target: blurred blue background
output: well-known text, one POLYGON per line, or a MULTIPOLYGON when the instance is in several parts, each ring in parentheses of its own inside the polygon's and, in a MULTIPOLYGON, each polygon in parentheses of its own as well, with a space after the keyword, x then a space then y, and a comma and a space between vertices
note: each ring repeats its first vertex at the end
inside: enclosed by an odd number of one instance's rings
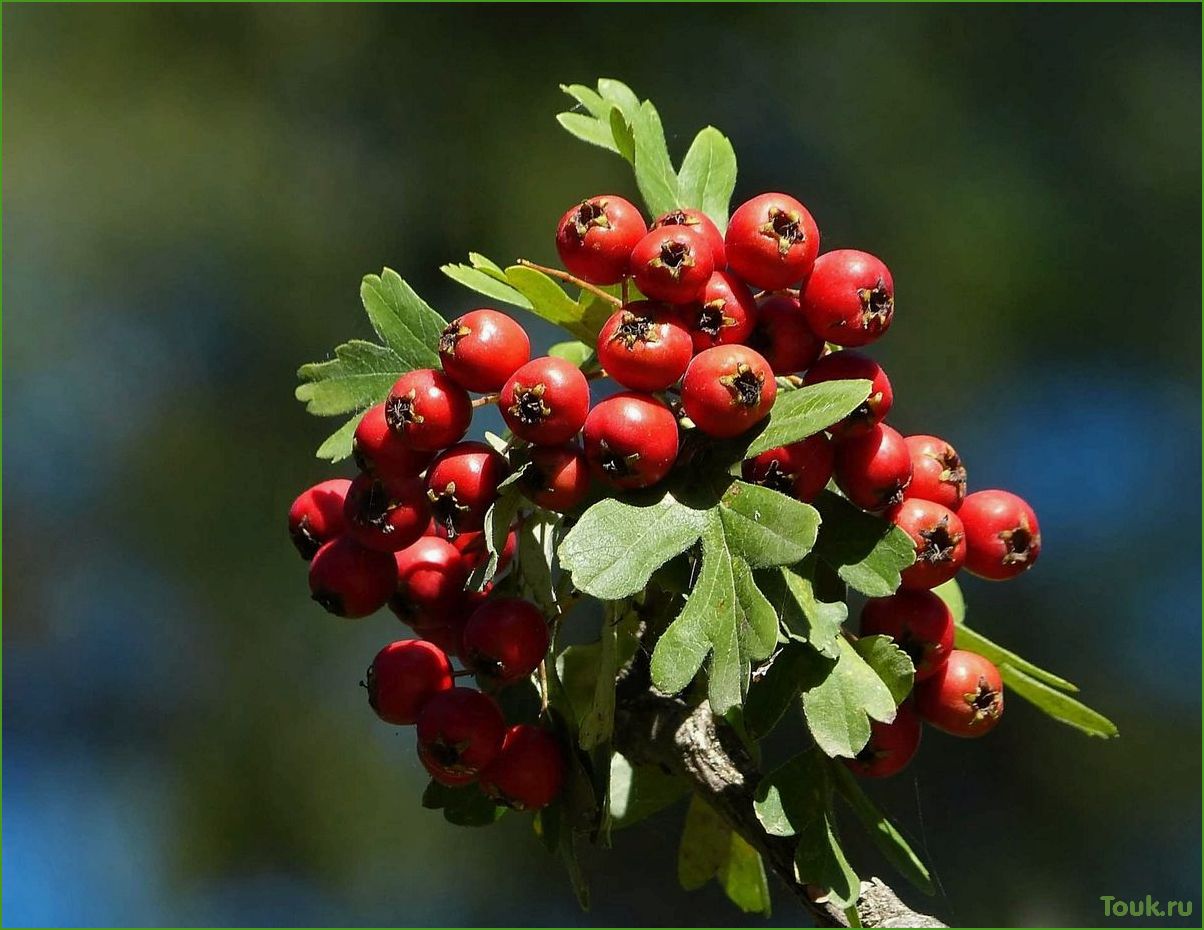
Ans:
MULTIPOLYGON (((4 337, 3 920, 5 924, 728 924, 745 920, 713 887, 689 895, 674 886, 680 807, 618 837, 614 853, 589 856, 596 906, 581 914, 561 873, 517 815, 484 832, 456 830, 417 803, 424 782, 407 734, 378 724, 356 685, 369 658, 398 631, 391 616, 340 624, 314 607, 283 526, 294 493, 330 473, 311 453, 334 424, 310 419, 292 397, 295 367, 368 330, 357 303, 359 277, 388 263, 447 315, 477 304, 436 270, 470 250, 551 261, 554 221, 576 198, 634 186, 620 160, 568 138, 552 119, 565 104, 556 83, 619 76, 658 104, 676 157, 708 121, 732 137, 741 161, 737 197, 775 188, 797 193, 818 217, 826 247, 866 247, 890 263, 900 296, 896 326, 875 350, 894 378, 897 427, 948 436, 968 463, 971 485, 1011 487, 1037 506, 1046 544, 1039 570, 1008 586, 966 582, 972 624, 1081 685, 1084 698, 1119 723, 1122 740, 1105 744, 1060 727, 1016 700, 993 738, 966 744, 930 732, 916 765, 877 791, 935 863, 944 893, 916 904, 962 925, 1098 924, 1101 895, 1190 899, 1200 908, 1200 9, 1196 6, 652 6, 4 6, 4 337)), ((779 893, 772 923, 806 924, 806 914, 779 893)), ((889 868, 858 846, 858 862, 893 881, 889 868)))

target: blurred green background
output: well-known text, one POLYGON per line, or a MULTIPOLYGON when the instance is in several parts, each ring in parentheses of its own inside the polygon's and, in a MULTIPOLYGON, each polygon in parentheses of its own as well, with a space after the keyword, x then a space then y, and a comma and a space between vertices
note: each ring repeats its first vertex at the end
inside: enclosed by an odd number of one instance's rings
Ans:
MULTIPOLYGON (((891 264, 900 297, 895 327, 875 350, 894 378, 898 428, 947 435, 967 460, 972 486, 1009 486, 1037 506, 1046 540, 1040 569, 1009 586, 966 581, 971 623, 1080 684, 1086 700, 1117 721, 1122 740, 1104 744, 1060 727, 1016 700, 993 738, 966 744, 930 732, 917 764, 877 791, 936 865, 944 893, 918 905, 960 924, 1094 924, 1103 918, 1099 895, 1191 899, 1200 907, 1200 7, 554 6, 5 6, 3 45, 4 345, 3 920, 5 924, 729 924, 743 919, 714 888, 688 895, 674 887, 680 807, 618 838, 613 854, 590 856, 596 907, 585 915, 520 815, 480 833, 454 829, 417 803, 424 782, 408 734, 377 723, 356 684, 369 658, 399 630, 390 615, 339 623, 314 607, 283 524, 293 494, 330 472, 311 453, 335 423, 312 420, 292 398, 296 366, 369 329, 358 307, 358 279, 388 263, 447 315, 477 304, 436 270, 468 252, 551 261, 554 221, 576 198, 635 187, 620 160, 564 135, 552 118, 565 104, 556 83, 615 75, 658 104, 676 157, 708 121, 732 137, 741 162, 737 197, 775 188, 797 193, 818 217, 826 247, 863 246, 891 264)), ((773 923, 807 924, 806 914, 779 893, 773 923)), ((894 876, 858 846, 865 871, 894 876)))

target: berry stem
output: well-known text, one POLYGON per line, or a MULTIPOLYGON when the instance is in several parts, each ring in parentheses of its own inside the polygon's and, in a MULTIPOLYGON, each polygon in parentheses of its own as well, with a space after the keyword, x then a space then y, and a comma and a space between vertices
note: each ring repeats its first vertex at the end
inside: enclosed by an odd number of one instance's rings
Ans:
POLYGON ((547 716, 549 704, 549 688, 546 659, 539 663, 538 671, 540 690, 541 706, 540 717, 547 716))
POLYGON ((623 301, 598 287, 582 280, 565 271, 537 264, 519 257, 518 262, 520 266, 528 267, 550 276, 570 283, 582 290, 587 291, 604 300, 618 307, 623 305, 623 301))
POLYGON ((621 302, 622 306, 626 306, 629 302, 629 277, 624 276, 621 283, 621 302))
POLYGON ((452 675, 453 678, 462 678, 471 676, 475 674, 471 669, 459 669, 457 670, 453 670, 452 675))
POLYGON ((494 392, 482 396, 471 401, 471 406, 474 408, 490 405, 496 403, 500 398, 500 393, 494 392))

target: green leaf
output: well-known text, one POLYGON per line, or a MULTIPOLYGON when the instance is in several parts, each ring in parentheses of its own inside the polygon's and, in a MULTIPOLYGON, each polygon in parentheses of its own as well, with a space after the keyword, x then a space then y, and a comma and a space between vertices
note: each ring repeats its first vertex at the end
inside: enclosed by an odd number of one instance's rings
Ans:
POLYGON ((840 638, 840 658, 820 681, 803 692, 803 709, 808 726, 819 748, 828 756, 854 757, 865 747, 870 735, 870 718, 884 722, 893 721, 896 711, 896 703, 890 690, 876 672, 846 640, 840 638))
POLYGON ((521 523, 518 530, 517 562, 520 580, 525 594, 540 607, 547 616, 555 615, 558 611, 552 573, 555 556, 554 542, 559 519, 549 514, 537 511, 521 523))
POLYGON ((296 398, 306 404, 307 412, 320 416, 345 414, 363 410, 383 400, 398 377, 415 366, 408 364, 391 349, 361 340, 352 340, 335 348, 335 358, 328 361, 303 365, 297 373, 302 382, 295 390, 296 398))
POLYGON ((438 367, 437 344, 446 321, 418 296, 408 284, 392 269, 385 268, 380 275, 367 275, 363 278, 360 291, 363 304, 374 329, 385 345, 394 351, 408 370, 419 368, 438 367))
POLYGON ((815 550, 818 557, 832 567, 849 586, 869 597, 883 597, 894 593, 900 583, 900 571, 914 562, 914 546, 907 534, 883 519, 864 512, 843 498, 826 490, 813 502, 821 517, 821 527, 815 550))
POLYGON ((815 542, 819 527, 819 514, 810 506, 771 489, 737 480, 732 482, 720 501, 719 512, 730 547, 754 569, 797 562, 806 556, 815 542))
POLYGON ((691 800, 679 848, 678 865, 679 882, 686 891, 700 888, 713 878, 719 882, 730 900, 746 913, 770 914, 770 897, 765 871, 760 855, 735 833, 709 805, 696 795, 691 800))
POLYGON ((1073 693, 1079 690, 1076 685, 1035 665, 1009 650, 999 646, 976 631, 970 629, 963 624, 955 625, 955 647, 982 655, 1000 667, 1007 665, 1026 675, 1047 685, 1063 691, 1073 693))
POLYGON ((609 118, 601 120, 590 115, 571 112, 561 112, 556 118, 560 125, 572 135, 580 140, 616 153, 620 151, 614 139, 609 118))
POLYGON ((609 124, 612 137, 616 150, 628 163, 634 167, 635 161, 635 141, 631 126, 623 114, 618 108, 613 108, 609 115, 609 124))
POLYGON ((760 739, 769 734, 799 697, 803 689, 816 683, 826 674, 831 663, 817 658, 812 647, 805 643, 790 641, 781 648, 766 667, 757 670, 744 706, 743 725, 751 738, 760 739))
POLYGON ((614 753, 611 759, 609 783, 609 805, 613 826, 619 829, 634 824, 668 807, 689 793, 689 785, 682 777, 667 773, 658 766, 633 766, 622 754, 614 753))
POLYGON ((548 355, 566 360, 581 369, 594 353, 594 348, 586 343, 574 340, 556 343, 549 348, 548 355))
POLYGON ((500 554, 504 549, 509 532, 521 506, 523 499, 515 485, 509 485, 503 489, 486 514, 483 529, 488 558, 485 562, 472 572, 466 586, 471 590, 479 591, 495 576, 498 570, 500 554))
POLYGON ((815 566, 813 559, 809 558, 790 570, 785 568, 758 573, 758 581, 780 619, 793 638, 807 642, 820 653, 832 659, 839 657, 840 648, 837 642, 844 622, 847 618, 847 606, 842 602, 827 603, 818 599, 811 576, 815 566))
POLYGON ((1113 738, 1119 735, 1118 729, 1112 721, 1066 694, 1053 688, 1012 666, 1003 663, 999 668, 1004 683, 1007 689, 1032 703, 1049 716, 1089 735, 1104 738, 1113 738))
POLYGON ((598 332, 615 308, 611 304, 595 300, 591 294, 588 300, 573 300, 556 281, 540 270, 525 265, 513 265, 505 270, 506 280, 529 301, 531 312, 550 322, 560 326, 578 338, 590 343, 594 342, 598 332))
POLYGON ((592 697, 581 717, 579 732, 579 744, 586 752, 610 742, 614 725, 616 676, 623 660, 619 646, 621 626, 628 635, 638 621, 638 616, 634 610, 607 604, 594 669, 594 687, 592 697))
POLYGON ((663 129, 658 112, 650 101, 644 100, 634 114, 624 114, 631 126, 635 149, 634 167, 637 186, 650 213, 657 215, 673 210, 678 204, 678 182, 667 147, 663 129))
POLYGON ((444 818, 451 823, 458 826, 486 826, 498 821, 506 812, 506 808, 496 805, 492 800, 482 793, 476 784, 460 787, 448 787, 431 780, 424 792, 421 802, 424 808, 442 810, 444 818))
POLYGON ((733 558, 733 576, 737 607, 737 637, 743 662, 764 658, 772 653, 778 638, 778 618, 771 603, 757 586, 752 570, 741 558, 733 558))
POLYGON ((610 78, 600 78, 597 83, 598 90, 601 97, 608 102, 616 106, 626 115, 631 116, 637 111, 640 105, 640 101, 633 91, 623 82, 610 78))
POLYGON ((461 264, 445 264, 439 269, 448 277, 467 288, 499 301, 527 310, 531 310, 531 303, 527 298, 504 279, 499 280, 497 276, 478 267, 461 264))
POLYGON ((953 578, 932 589, 933 593, 939 596, 949 608, 955 624, 963 624, 966 613, 966 605, 963 593, 956 578, 953 578))
POLYGON ((678 176, 678 198, 680 206, 700 209, 712 219, 722 232, 726 229, 730 199, 735 186, 737 171, 736 157, 731 142, 715 128, 708 126, 699 132, 683 160, 678 176))
POLYGON ((577 100, 593 117, 601 118, 608 113, 612 105, 603 99, 598 92, 584 85, 576 84, 570 85, 560 84, 560 90, 577 100))
POLYGON ((915 669, 910 657, 894 643, 891 637, 882 635, 863 636, 854 644, 854 648, 888 688, 896 705, 902 702, 910 692, 914 681, 915 669))
POLYGON ((363 417, 363 412, 352 417, 323 441, 315 453, 316 457, 333 463, 348 458, 352 452, 355 431, 363 417))
POLYGON ((857 408, 868 396, 872 382, 861 379, 824 382, 803 387, 796 390, 779 394, 764 427, 751 441, 744 452, 743 458, 751 458, 770 449, 789 444, 819 433, 857 408))

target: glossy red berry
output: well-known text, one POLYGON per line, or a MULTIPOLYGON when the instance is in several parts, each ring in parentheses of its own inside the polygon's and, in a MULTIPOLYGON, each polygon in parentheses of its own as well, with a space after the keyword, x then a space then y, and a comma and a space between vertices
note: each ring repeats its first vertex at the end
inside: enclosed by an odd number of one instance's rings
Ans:
POLYGON ((461 439, 467 430, 472 418, 471 400, 466 390, 442 372, 429 369, 420 369, 403 374, 395 383, 385 403, 385 418, 389 428, 402 437, 407 445, 416 450, 435 451, 451 445, 461 439))
POLYGON ((765 299, 758 305, 756 325, 747 343, 761 353, 770 364, 775 374, 786 375, 802 371, 814 364, 824 350, 824 343, 810 329, 801 313, 796 299, 786 294, 776 294, 765 299))
POLYGON ((652 299, 674 304, 685 304, 699 299, 715 267, 710 248, 700 234, 686 226, 667 226, 650 232, 637 243, 631 254, 631 267, 634 280, 641 293, 652 299))
POLYGON ((368 409, 355 430, 353 442, 353 457, 361 471, 392 479, 417 476, 427 467, 434 456, 433 452, 416 450, 409 445, 403 435, 389 428, 385 412, 385 403, 380 403, 368 409))
POLYGON ((744 346, 732 345, 712 348, 699 353, 691 362, 683 379, 681 401, 686 414, 700 431, 710 436, 724 438, 735 436, 745 432, 769 414, 776 397, 777 386, 769 363, 753 349, 744 346))
POLYGON ((444 651, 431 643, 415 640, 405 640, 391 643, 380 650, 367 670, 365 685, 368 692, 369 704, 383 721, 397 725, 410 725, 415 722, 421 709, 432 696, 453 687, 452 668, 444 651))
POLYGON ((819 231, 812 216, 798 200, 785 194, 767 193, 755 197, 738 207, 730 219, 725 238, 728 267, 745 281, 757 288, 773 290, 796 286, 809 274, 819 252, 819 231))
MULTIPOLYGON (((460 552, 472 571, 488 560, 489 556, 484 532, 478 531, 458 534, 451 542, 453 546, 460 552)), ((510 563, 514 555, 517 545, 517 533, 512 529, 508 534, 502 550, 499 554, 497 572, 503 571, 510 563)))
POLYGON ((462 687, 456 687, 438 693, 427 700, 417 716, 416 727, 420 760, 437 782, 453 786, 473 780, 498 756, 506 728, 502 712, 493 698, 479 691, 462 687))
POLYGON ((589 385, 583 373, 568 361, 554 357, 542 357, 530 361, 515 372, 503 387, 498 404, 504 420, 517 437, 539 445, 558 445, 570 441, 582 427, 589 409, 589 385))
POLYGON ((902 587, 909 589, 930 589, 951 579, 965 562, 967 549, 962 521, 957 514, 939 504, 919 499, 908 499, 894 507, 886 514, 887 518, 910 536, 915 547, 916 561, 902 572, 902 587))
POLYGON ((583 436, 585 455, 593 474, 610 485, 629 489, 649 486, 660 480, 669 472, 676 460, 678 449, 678 432, 676 419, 670 409, 656 398, 644 394, 624 392, 605 399, 591 410, 585 424, 583 436))
POLYGON ((523 494, 534 503, 543 508, 562 513, 572 510, 584 501, 589 492, 590 478, 588 463, 581 448, 576 443, 563 446, 536 447, 532 449, 529 462, 518 484, 523 494))
POLYGON ((835 452, 831 441, 823 432, 798 442, 769 450, 743 463, 742 474, 746 481, 770 488, 805 502, 813 501, 825 487, 833 475, 835 452))
POLYGON ((1005 580, 1020 574, 1032 567, 1041 552, 1041 535, 1035 511, 1021 498, 1003 490, 984 490, 967 495, 958 511, 965 528, 967 549, 966 566, 971 573, 990 580, 1005 580))
POLYGON ((870 721, 871 734, 866 746, 852 759, 841 760, 858 776, 874 778, 888 777, 901 771, 909 764, 918 749, 921 737, 921 723, 911 701, 907 700, 898 706, 894 720, 890 723, 870 721))
POLYGON ((899 433, 885 424, 877 424, 867 432, 837 442, 834 473, 837 485, 850 501, 865 510, 880 511, 900 502, 911 479, 911 459, 905 442, 899 433))
POLYGON ((878 363, 864 354, 851 350, 846 350, 832 353, 821 358, 808 370, 803 381, 808 385, 837 380, 870 380, 871 384, 868 398, 850 414, 828 429, 834 436, 845 437, 866 433, 886 417, 893 404, 893 391, 886 373, 878 363))
POLYGON ((961 506, 965 496, 966 482, 966 471, 956 451, 945 440, 929 435, 914 435, 905 438, 911 455, 913 471, 912 481, 905 494, 905 498, 917 498, 938 503, 956 512, 961 506))
POLYGON ((680 378, 693 354, 692 339, 677 315, 664 305, 649 301, 637 301, 617 311, 603 324, 596 341, 597 357, 608 376, 626 388, 649 392, 663 390, 680 378))
POLYGON ((308 580, 313 599, 333 614, 348 618, 358 618, 367 616, 385 605, 396 586, 396 568, 392 554, 362 547, 348 536, 339 536, 321 546, 310 563, 308 580))
POLYGON ((656 218, 651 226, 652 230, 674 226, 684 226, 699 234, 710 249, 714 268, 719 269, 726 267, 725 245, 723 235, 711 219, 702 211, 691 208, 678 208, 656 218))
POLYGON ((531 675, 544 658, 550 645, 547 620, 534 604, 518 598, 492 598, 476 609, 467 622, 463 636, 464 658, 477 674, 499 685, 509 684, 531 675))
POLYGON ((443 329, 439 342, 439 352, 444 372, 463 388, 481 393, 498 391, 510 376, 530 359, 530 343, 526 332, 516 321, 494 309, 483 308, 471 311, 453 320, 443 329))
POLYGON ((458 613, 448 614, 447 622, 443 624, 429 624, 415 629, 422 640, 436 646, 449 656, 463 657, 462 636, 467 617, 458 613))
POLYGON ((681 317, 692 337, 694 352, 700 352, 714 346, 747 342, 752 333, 758 317, 756 303, 747 287, 735 276, 725 271, 717 270, 712 274, 705 287, 700 301, 680 308, 681 317))
POLYGON ((928 590, 901 590, 890 596, 869 599, 861 611, 860 631, 862 635, 887 635, 910 656, 915 668, 915 680, 920 681, 931 676, 943 665, 953 648, 955 628, 951 610, 940 597, 928 590))
POLYGON ((408 547, 396 553, 397 587, 393 602, 395 612, 399 617, 421 611, 436 617, 441 617, 460 604, 471 568, 462 554, 448 541, 432 536, 424 536, 408 547))
POLYGON ((914 696, 917 711, 923 720, 949 734, 962 737, 978 737, 986 734, 998 724, 1004 709, 1003 683, 998 670, 993 663, 976 653, 955 649, 935 674, 916 685, 914 696))
POLYGON ((461 442, 442 452, 429 467, 426 479, 427 496, 432 516, 445 535, 452 539, 461 532, 477 531, 482 528, 487 511, 498 495, 498 486, 509 474, 509 467, 505 458, 485 443, 477 442, 461 442))
POLYGON ((311 560, 321 545, 344 532, 345 523, 343 514, 345 497, 351 484, 349 479, 332 479, 318 483, 300 494, 291 505, 288 518, 289 534, 296 548, 304 559, 311 560))
POLYGON ((509 727, 504 737, 501 751, 493 762, 480 776, 480 786, 485 793, 499 802, 517 810, 537 810, 546 806, 558 796, 563 785, 565 768, 562 750, 557 740, 543 728, 526 724, 509 727))
POLYGON ((351 484, 344 503, 344 516, 348 533, 364 546, 386 552, 395 552, 405 548, 421 537, 429 524, 430 512, 423 483, 418 477, 382 478, 362 473, 351 484))
POLYGON ((638 209, 628 201, 615 195, 599 195, 586 200, 570 209, 561 219, 557 229, 556 246, 562 263, 572 274, 593 284, 606 285, 619 283, 628 272, 630 256, 634 247, 647 232, 647 226, 638 209))
POLYGON ((873 342, 886 332, 892 320, 894 311, 893 280, 885 264, 871 254, 846 248, 818 256, 801 296, 802 309, 812 330, 825 341, 844 346, 862 346, 873 342))

